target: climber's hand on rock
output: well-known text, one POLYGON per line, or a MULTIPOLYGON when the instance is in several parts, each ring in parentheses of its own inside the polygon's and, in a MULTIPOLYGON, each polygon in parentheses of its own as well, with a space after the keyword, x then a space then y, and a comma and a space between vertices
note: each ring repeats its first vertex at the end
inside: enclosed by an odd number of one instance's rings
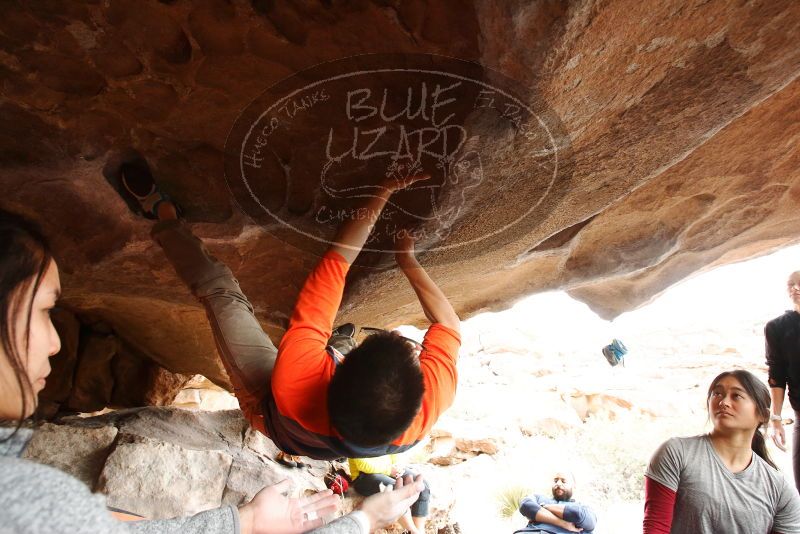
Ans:
POLYGON ((392 193, 405 189, 417 182, 427 180, 431 178, 430 174, 424 173, 418 173, 408 176, 397 176, 386 179, 383 184, 383 187, 392 193))

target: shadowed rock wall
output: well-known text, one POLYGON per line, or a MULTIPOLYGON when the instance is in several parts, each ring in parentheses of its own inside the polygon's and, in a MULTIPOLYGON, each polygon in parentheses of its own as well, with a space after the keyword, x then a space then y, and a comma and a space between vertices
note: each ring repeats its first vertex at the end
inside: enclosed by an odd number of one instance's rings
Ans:
MULTIPOLYGON (((228 387, 202 309, 179 282, 148 234, 150 224, 133 216, 103 178, 133 148, 147 158, 165 189, 182 203, 196 233, 232 268, 270 335, 277 343, 300 286, 317 258, 276 238, 274 234, 249 222, 229 196, 224 176, 225 138, 241 110, 271 84, 319 62, 369 52, 426 52, 477 61, 532 88, 561 119, 572 148, 572 173, 542 205, 537 227, 508 244, 492 250, 477 246, 440 258, 422 258, 464 318, 480 310, 503 308, 523 295, 562 287, 608 318, 642 304, 672 284, 705 268, 762 254, 799 240, 798 123, 800 3, 788 0, 743 3, 670 1, 654 3, 629 0, 562 2, 288 1, 60 1, 4 2, 0 8, 0 163, 0 206, 37 218, 52 238, 63 277, 64 303, 84 325, 101 323, 131 351, 170 373, 189 376, 199 373, 228 387)), ((413 294, 398 271, 354 269, 339 319, 380 326, 421 319, 413 294)), ((518 163, 513 148, 495 159, 498 170, 518 163)), ((490 217, 509 208, 489 200, 481 204, 490 217)))

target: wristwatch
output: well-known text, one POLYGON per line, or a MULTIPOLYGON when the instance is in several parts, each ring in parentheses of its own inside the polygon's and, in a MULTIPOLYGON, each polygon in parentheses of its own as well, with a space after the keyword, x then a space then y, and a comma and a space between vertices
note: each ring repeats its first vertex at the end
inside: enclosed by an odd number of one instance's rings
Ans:
POLYGON ((782 421, 782 419, 781 415, 775 414, 771 414, 770 417, 770 421, 782 421))

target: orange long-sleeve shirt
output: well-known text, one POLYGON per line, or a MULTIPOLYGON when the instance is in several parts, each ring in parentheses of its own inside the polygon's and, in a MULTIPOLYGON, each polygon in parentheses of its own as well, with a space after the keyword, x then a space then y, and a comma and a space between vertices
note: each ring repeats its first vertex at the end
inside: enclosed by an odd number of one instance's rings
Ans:
POLYGON ((341 301, 349 265, 341 255, 329 250, 308 277, 300 293, 288 328, 281 341, 271 381, 271 395, 265 407, 265 426, 277 445, 287 452, 322 459, 342 457, 373 457, 409 449, 428 433, 438 418, 453 402, 457 384, 456 362, 460 343, 459 333, 439 323, 432 324, 426 333, 419 359, 423 377, 425 390, 420 411, 405 432, 389 445, 369 448, 361 447, 342 439, 330 424, 327 401, 328 387, 336 367, 336 361, 326 348, 341 301))

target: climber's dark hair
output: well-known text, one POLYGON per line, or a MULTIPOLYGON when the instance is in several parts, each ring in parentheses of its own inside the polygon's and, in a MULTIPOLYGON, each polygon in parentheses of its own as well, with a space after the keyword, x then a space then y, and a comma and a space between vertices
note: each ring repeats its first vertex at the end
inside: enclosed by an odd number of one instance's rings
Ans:
POLYGON ((348 354, 335 371, 328 392, 328 406, 331 423, 342 437, 358 445, 368 447, 388 444, 401 435, 410 425, 420 408, 424 391, 423 377, 415 352, 415 347, 396 332, 380 332, 370 336, 348 354))

